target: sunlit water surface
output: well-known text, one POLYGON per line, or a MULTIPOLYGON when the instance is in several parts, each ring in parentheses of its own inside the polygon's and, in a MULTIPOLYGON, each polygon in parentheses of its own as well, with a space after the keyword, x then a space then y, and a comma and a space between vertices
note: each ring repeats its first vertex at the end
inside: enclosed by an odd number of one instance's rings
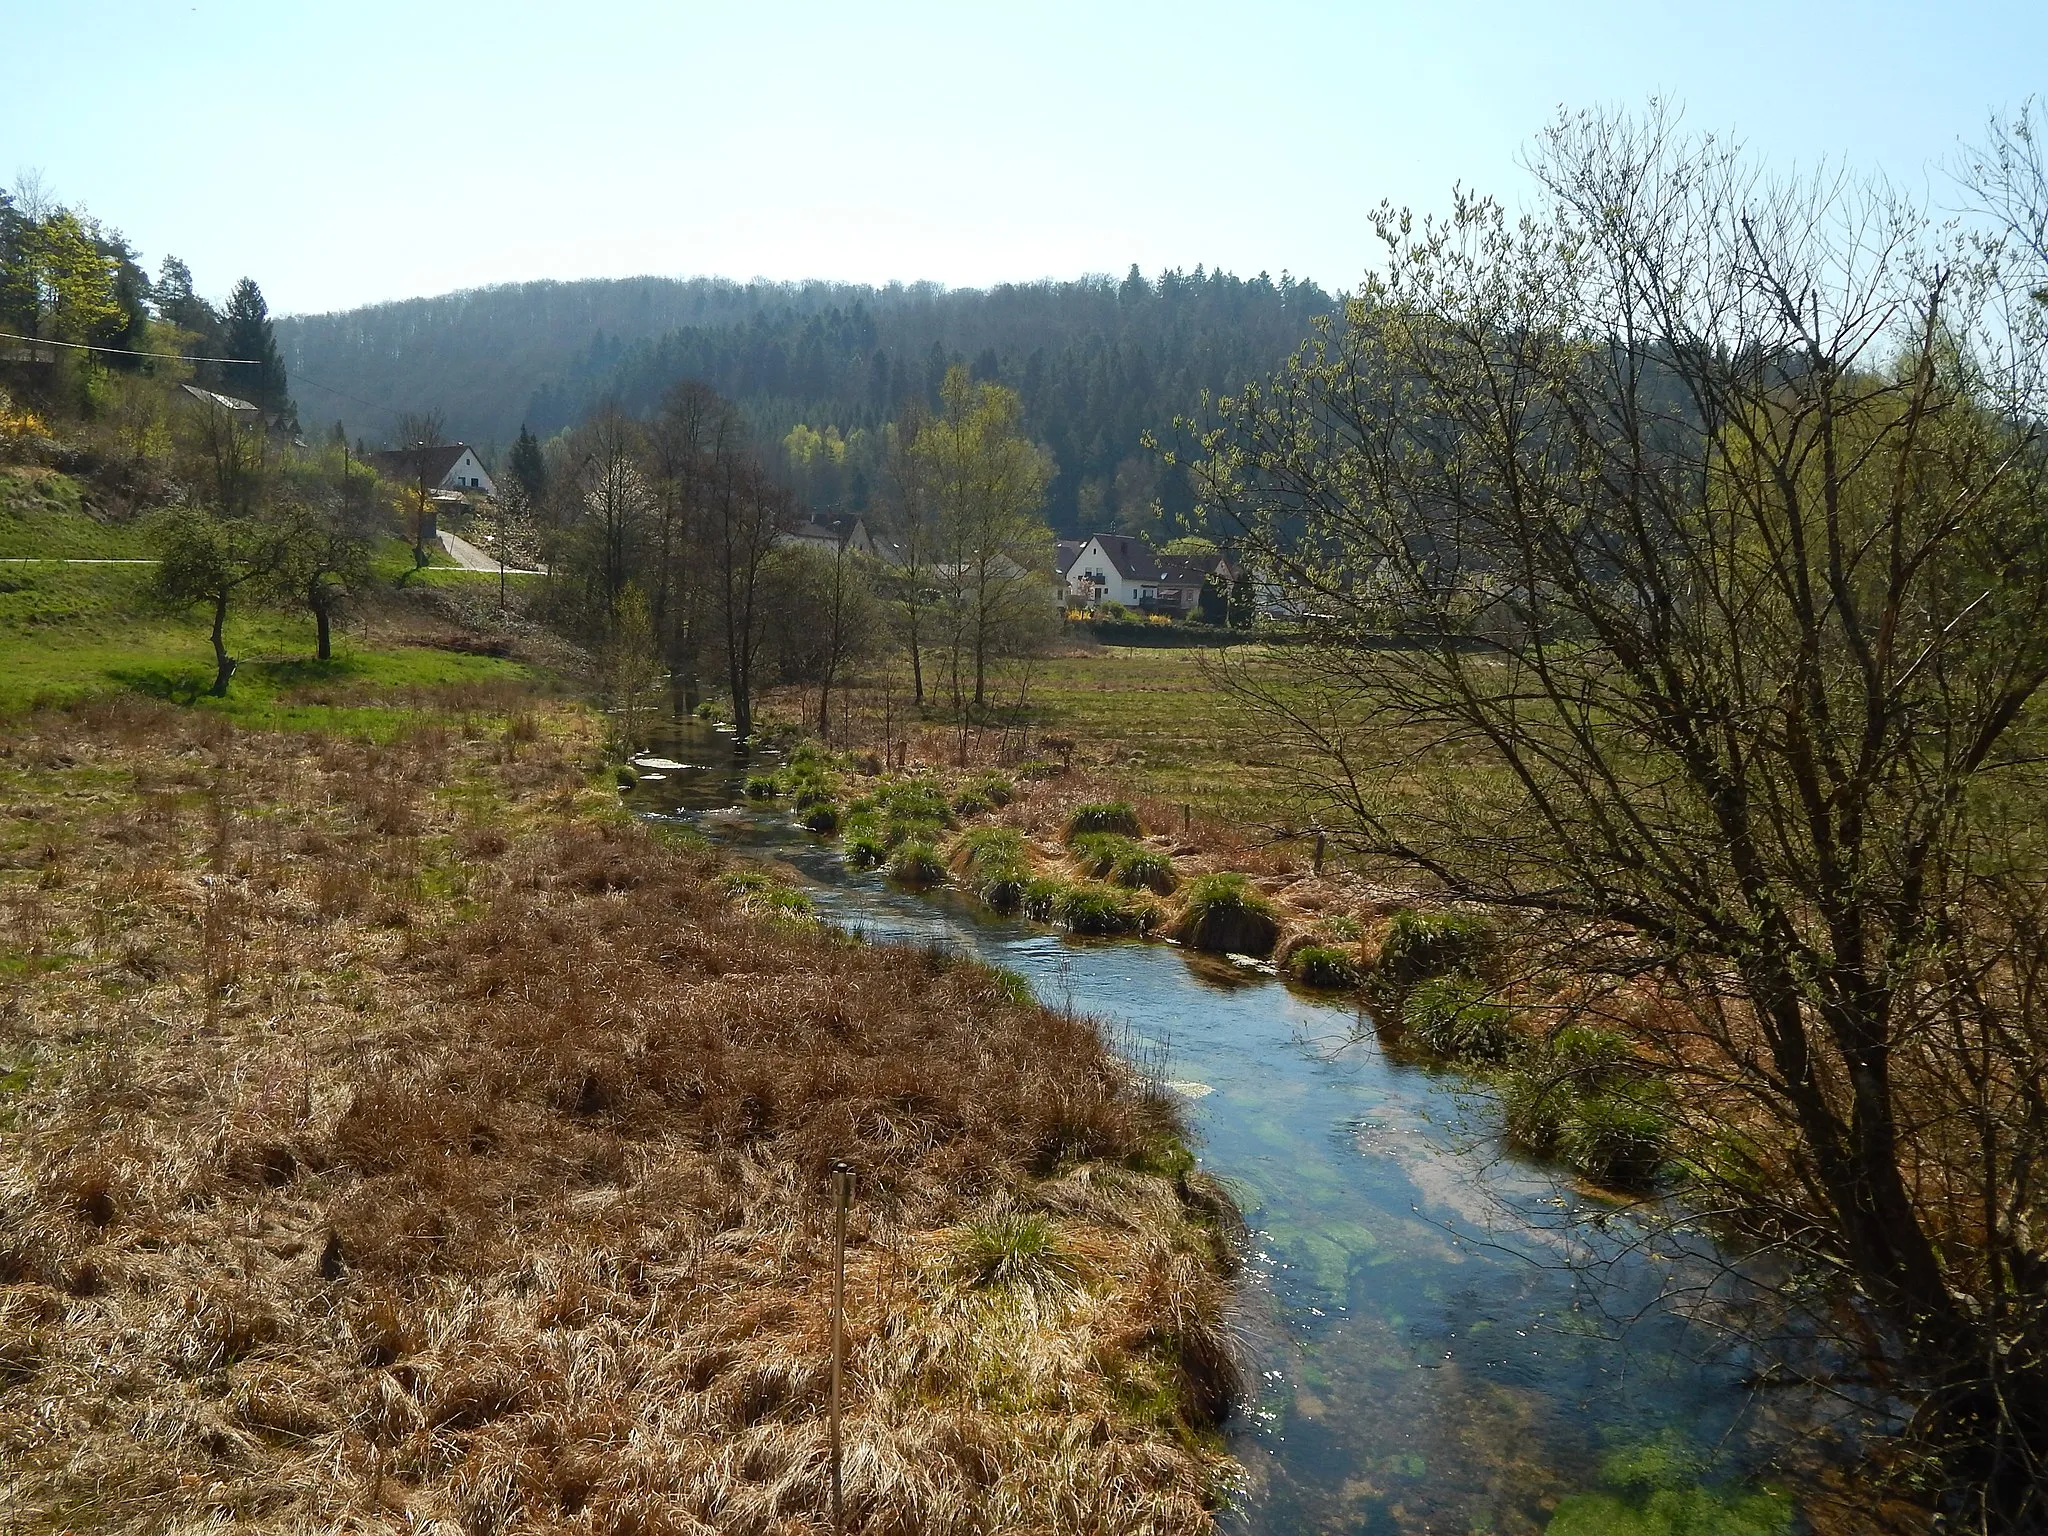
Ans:
POLYGON ((1240 1322, 1256 1375, 1256 1399, 1229 1432, 1248 1479, 1229 1526, 1247 1533, 1542 1531, 1558 1498, 1600 1486, 1619 1456, 1693 1462, 1710 1483, 1789 1474, 1769 1456, 1784 1434, 1744 1382, 1755 1362, 1661 1298, 1707 1267, 1704 1237, 1658 1230, 1500 1146, 1492 1102, 1459 1079, 1390 1060, 1354 1007, 1301 997, 1274 979, 1158 943, 1074 941, 945 893, 918 896, 842 866, 832 842, 807 835, 783 813, 749 807, 740 792, 748 764, 711 728, 688 727, 657 737, 651 749, 669 759, 627 797, 640 815, 685 821, 736 852, 781 860, 805 876, 821 916, 875 940, 956 947, 1025 976, 1042 1000, 1101 1018, 1120 1047, 1183 1093, 1202 1162, 1235 1192, 1252 1233, 1240 1322))

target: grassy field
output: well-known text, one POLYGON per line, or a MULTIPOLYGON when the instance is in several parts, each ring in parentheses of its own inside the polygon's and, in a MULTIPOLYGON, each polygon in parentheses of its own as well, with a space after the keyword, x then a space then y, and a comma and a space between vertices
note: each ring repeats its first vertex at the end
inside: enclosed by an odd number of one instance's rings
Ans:
MULTIPOLYGON (((214 664, 205 624, 199 612, 170 613, 152 601, 150 565, 68 563, 148 558, 149 547, 136 523, 98 518, 86 511, 78 485, 66 476, 0 470, 0 712, 118 693, 137 693, 209 711, 246 726, 324 730, 388 738, 405 724, 405 698, 425 691, 524 681, 529 670, 517 661, 448 648, 460 639, 430 625, 377 623, 338 635, 332 661, 316 662, 310 617, 243 605, 230 616, 229 651, 242 662, 226 700, 208 698, 214 664)), ((375 578, 383 594, 481 581, 485 577, 456 570, 436 547, 437 564, 418 572, 403 541, 388 540, 375 552, 375 578)))
POLYGON ((1082 744, 1082 757, 1100 762, 1142 794, 1188 803, 1213 818, 1285 821, 1290 803, 1287 764, 1255 720, 1219 685, 1219 655, 1205 650, 1105 646, 1051 657, 1036 663, 1029 680, 1030 710, 1038 736, 1068 736, 1082 744))

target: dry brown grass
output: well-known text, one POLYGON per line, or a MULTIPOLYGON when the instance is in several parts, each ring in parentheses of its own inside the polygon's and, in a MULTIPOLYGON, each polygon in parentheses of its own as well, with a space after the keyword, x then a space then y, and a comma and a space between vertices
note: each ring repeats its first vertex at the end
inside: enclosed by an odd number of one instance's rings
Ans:
POLYGON ((806 1531, 826 1528, 827 1166, 843 1155, 859 1170, 849 1274, 848 1522, 857 1531, 1204 1531, 1228 1465, 1207 1430, 1235 1390, 1221 1319, 1226 1207, 1183 1169, 1172 1110, 1114 1060, 1089 1022, 1019 1003, 1002 975, 940 957, 863 948, 814 925, 752 919, 718 892, 712 855, 656 841, 585 786, 585 718, 538 702, 501 735, 431 719, 390 747, 234 733, 202 715, 122 705, 0 727, 0 1464, 0 1528, 32 1530, 346 1530, 806 1531), (965 1235, 1014 1211, 1033 1213, 1063 1256, 1060 1285, 978 1283, 954 1261, 965 1235))

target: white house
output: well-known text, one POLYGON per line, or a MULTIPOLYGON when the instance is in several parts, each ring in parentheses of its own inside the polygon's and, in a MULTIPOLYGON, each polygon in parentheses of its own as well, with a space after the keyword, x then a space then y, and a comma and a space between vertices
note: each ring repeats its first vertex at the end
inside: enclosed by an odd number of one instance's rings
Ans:
POLYGON ((1227 583, 1231 574, 1227 561, 1221 555, 1163 556, 1156 553, 1144 539, 1128 535, 1096 534, 1080 544, 1070 558, 1066 547, 1059 549, 1065 590, 1069 600, 1090 608, 1112 602, 1149 613, 1188 614, 1197 608, 1204 581, 1214 574, 1227 583))
POLYGON ((428 489, 454 492, 473 491, 495 498, 495 484, 470 445, 458 443, 374 453, 371 462, 386 477, 405 482, 424 481, 428 489))
POLYGON ((805 522, 779 537, 778 542, 786 545, 804 547, 835 555, 842 550, 872 558, 882 558, 882 552, 860 515, 813 513, 805 522))

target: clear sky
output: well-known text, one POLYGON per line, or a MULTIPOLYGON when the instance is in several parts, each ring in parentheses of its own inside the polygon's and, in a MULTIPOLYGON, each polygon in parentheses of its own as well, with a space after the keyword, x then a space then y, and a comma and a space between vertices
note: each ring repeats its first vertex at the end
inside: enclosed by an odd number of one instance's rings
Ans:
POLYGON ((1352 286, 1370 257, 1366 216, 1381 199, 1440 209, 1454 181, 1517 197, 1517 155, 1560 106, 1639 105, 1654 93, 1682 102, 1689 126, 1729 130, 1787 168, 1829 157, 1921 184, 1996 110, 2048 89, 2048 3, 1733 1, 1718 5, 1488 3, 1036 4, 503 3, 0 0, 0 178, 37 169, 50 193, 124 230, 152 268, 167 250, 187 259, 202 291, 219 297, 244 272, 261 282, 275 312, 317 310, 502 281, 643 273, 936 281, 955 285, 1199 264, 1352 286))

